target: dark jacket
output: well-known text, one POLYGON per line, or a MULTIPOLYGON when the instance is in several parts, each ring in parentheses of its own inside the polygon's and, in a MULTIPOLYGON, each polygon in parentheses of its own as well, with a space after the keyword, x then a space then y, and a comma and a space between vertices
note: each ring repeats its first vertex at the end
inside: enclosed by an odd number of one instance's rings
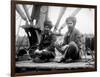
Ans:
POLYGON ((54 53, 54 43, 53 45, 54 39, 54 35, 50 32, 46 33, 43 33, 42 35, 41 42, 39 46, 40 51, 41 50, 46 48, 50 51, 53 51, 54 53))
POLYGON ((81 41, 81 35, 79 31, 78 31, 75 27, 71 33, 69 33, 69 31, 65 34, 64 41, 64 45, 67 44, 68 44, 73 41, 74 42, 75 42, 79 49, 80 51, 81 47, 81 44, 82 46, 81 41))

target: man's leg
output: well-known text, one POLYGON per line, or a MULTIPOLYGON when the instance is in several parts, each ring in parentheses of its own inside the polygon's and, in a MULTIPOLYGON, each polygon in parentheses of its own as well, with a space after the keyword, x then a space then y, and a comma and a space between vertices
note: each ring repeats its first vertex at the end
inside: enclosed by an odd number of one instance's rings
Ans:
POLYGON ((51 61, 50 60, 55 58, 55 53, 51 51, 43 51, 42 54, 41 59, 46 61, 47 62, 51 61))
POLYGON ((35 53, 35 59, 34 57, 33 61, 39 63, 47 62, 52 61, 50 60, 55 58, 55 53, 54 53, 51 51, 43 51, 40 53, 35 53))
POLYGON ((68 59, 76 60, 79 59, 79 53, 78 48, 75 42, 70 42, 69 45, 69 47, 65 49, 65 52, 63 58, 62 57, 61 62, 64 62, 68 59))

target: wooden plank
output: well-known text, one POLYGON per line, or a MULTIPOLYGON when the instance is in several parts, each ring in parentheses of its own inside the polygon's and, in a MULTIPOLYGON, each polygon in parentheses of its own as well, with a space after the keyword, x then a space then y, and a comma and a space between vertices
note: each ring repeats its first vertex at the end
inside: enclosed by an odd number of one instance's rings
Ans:
POLYGON ((94 68, 94 61, 93 63, 92 61, 90 66, 89 63, 85 62, 80 62, 66 63, 58 63, 54 62, 42 63, 35 63, 31 61, 22 61, 20 62, 16 62, 16 67, 20 67, 33 68, 48 68, 57 69, 55 68, 60 69, 64 69, 62 68, 66 69, 64 68, 70 68, 68 69, 73 68, 90 68, 88 67, 93 68, 94 68))

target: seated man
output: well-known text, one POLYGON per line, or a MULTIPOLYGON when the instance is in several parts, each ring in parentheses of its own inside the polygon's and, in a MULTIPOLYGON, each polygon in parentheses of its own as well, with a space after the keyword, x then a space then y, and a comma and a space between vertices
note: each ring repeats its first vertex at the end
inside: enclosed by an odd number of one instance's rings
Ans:
POLYGON ((53 43, 54 39, 54 36, 52 32, 50 31, 52 27, 52 25, 50 21, 45 21, 44 24, 44 32, 41 33, 42 37, 41 36, 41 41, 38 48, 35 52, 34 54, 35 56, 33 60, 35 62, 48 62, 55 58, 55 48, 53 43))
POLYGON ((29 25, 24 26, 22 27, 25 31, 27 34, 29 41, 30 46, 27 50, 29 53, 34 62, 46 62, 50 61, 50 60, 55 58, 55 50, 53 42, 54 38, 54 34, 50 31, 52 27, 52 23, 49 21, 45 21, 44 24, 44 31, 41 31, 41 29, 37 27, 29 25), (38 32, 38 36, 37 34, 38 32), (39 38, 39 42, 38 40, 39 38))
MULTIPOLYGON (((59 47, 57 47, 58 51, 59 51, 63 53, 63 56, 61 60, 60 61, 60 62, 64 62, 69 59, 73 60, 74 61, 80 59, 81 55, 80 57, 81 45, 81 35, 79 31, 75 28, 76 22, 76 18, 74 17, 68 17, 66 20, 66 24, 68 28, 68 33, 67 31, 64 38, 64 42, 63 43, 59 49, 59 47), (60 48, 63 48, 63 46, 67 46, 66 47, 62 52, 61 50, 60 48)), ((61 26, 61 28, 60 31, 62 28, 61 26)))

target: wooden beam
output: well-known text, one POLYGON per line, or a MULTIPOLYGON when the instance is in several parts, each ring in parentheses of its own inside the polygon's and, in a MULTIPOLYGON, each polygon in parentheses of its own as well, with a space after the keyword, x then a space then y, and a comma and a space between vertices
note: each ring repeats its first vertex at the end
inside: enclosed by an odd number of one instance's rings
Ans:
POLYGON ((22 19, 26 21, 27 19, 24 13, 21 9, 19 5, 16 5, 16 11, 18 12, 22 19))
POLYGON ((59 25, 61 19, 66 10, 66 7, 62 7, 64 8, 61 8, 60 13, 58 17, 57 21, 54 28, 54 31, 55 33, 59 25))
POLYGON ((31 18, 28 11, 27 5, 22 5, 26 14, 29 21, 31 21, 31 18))

